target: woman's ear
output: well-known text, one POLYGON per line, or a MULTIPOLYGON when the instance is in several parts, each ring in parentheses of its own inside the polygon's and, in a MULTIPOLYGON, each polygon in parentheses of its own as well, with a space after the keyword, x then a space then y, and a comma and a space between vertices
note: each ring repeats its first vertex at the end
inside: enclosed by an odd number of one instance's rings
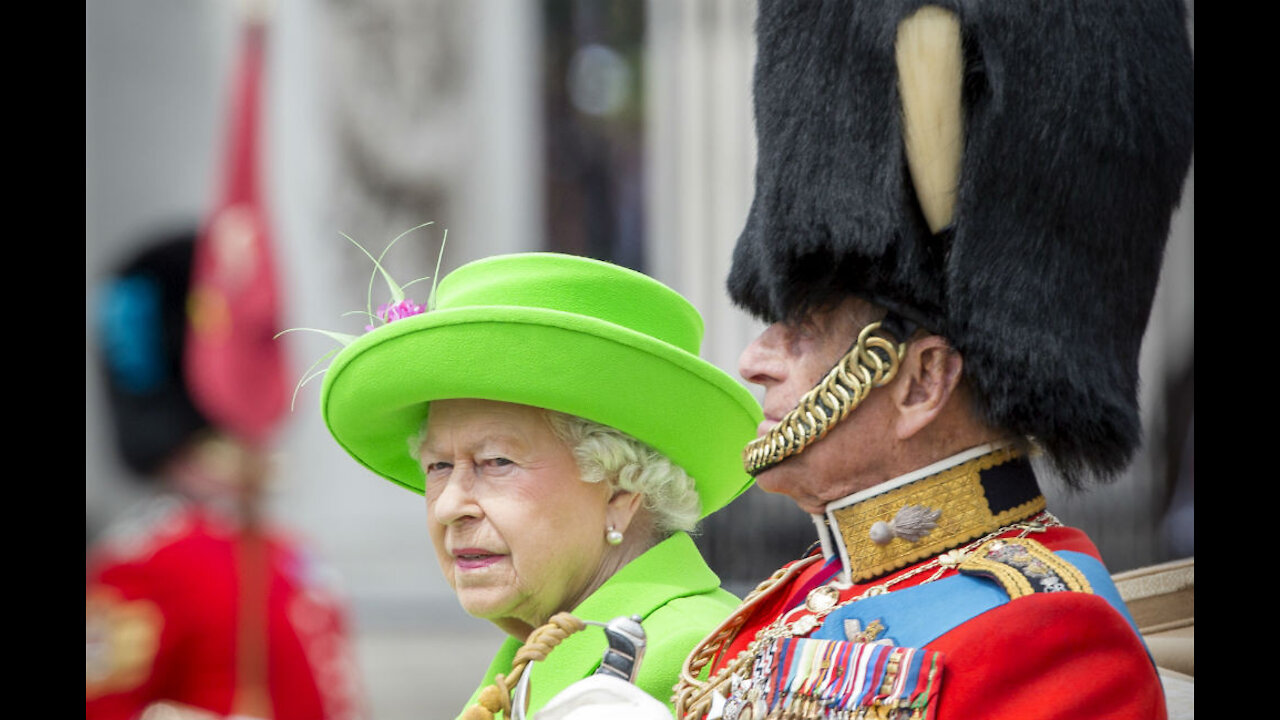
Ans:
POLYGON ((893 384, 892 391, 896 415, 893 426, 896 439, 905 440, 914 436, 937 419, 953 396, 962 376, 963 362, 961 355, 939 336, 930 335, 912 341, 908 346, 898 380, 893 384))
POLYGON ((608 506, 606 510, 606 517, 608 525, 614 529, 625 534, 643 505, 644 494, 623 490, 615 490, 608 502, 608 506))

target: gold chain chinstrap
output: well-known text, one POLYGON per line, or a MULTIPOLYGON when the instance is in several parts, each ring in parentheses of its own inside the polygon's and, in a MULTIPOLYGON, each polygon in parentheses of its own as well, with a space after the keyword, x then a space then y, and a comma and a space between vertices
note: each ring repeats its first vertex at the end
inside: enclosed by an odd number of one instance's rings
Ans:
POLYGON ((764 435, 750 442, 744 452, 744 468, 753 476, 791 456, 799 453, 822 437, 838 422, 859 405, 872 388, 887 384, 896 376, 901 356, 905 354, 905 343, 899 344, 885 334, 876 334, 882 323, 874 322, 862 329, 854 346, 836 365, 819 384, 805 394, 794 408, 764 435))

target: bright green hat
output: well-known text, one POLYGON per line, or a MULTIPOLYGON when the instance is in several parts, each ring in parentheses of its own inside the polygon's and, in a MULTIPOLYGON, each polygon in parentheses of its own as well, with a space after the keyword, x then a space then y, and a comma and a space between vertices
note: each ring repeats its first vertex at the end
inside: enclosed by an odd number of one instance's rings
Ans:
POLYGON ((424 472, 410 453, 410 438, 416 438, 432 400, 459 398, 489 399, 545 408, 583 417, 629 434, 669 457, 696 480, 704 517, 739 496, 752 482, 742 467, 742 448, 754 437, 763 412, 746 387, 698 355, 703 332, 702 316, 681 295, 646 275, 602 261, 553 253, 523 253, 491 257, 464 265, 438 282, 432 310, 383 324, 354 340, 335 357, 325 376, 321 400, 324 421, 341 447, 372 471, 420 494, 424 493, 424 472))

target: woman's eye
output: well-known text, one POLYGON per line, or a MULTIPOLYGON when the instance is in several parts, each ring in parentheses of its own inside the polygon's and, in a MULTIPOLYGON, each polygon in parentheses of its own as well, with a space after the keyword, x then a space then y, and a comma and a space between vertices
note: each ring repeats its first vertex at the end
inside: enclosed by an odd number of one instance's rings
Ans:
POLYGON ((486 466, 496 468, 501 468, 510 466, 514 464, 512 461, 504 457, 487 458, 483 462, 486 466))
POLYGON ((452 463, 442 462, 434 462, 427 465, 426 470, 427 474, 436 474, 442 472, 447 472, 452 467, 452 463))

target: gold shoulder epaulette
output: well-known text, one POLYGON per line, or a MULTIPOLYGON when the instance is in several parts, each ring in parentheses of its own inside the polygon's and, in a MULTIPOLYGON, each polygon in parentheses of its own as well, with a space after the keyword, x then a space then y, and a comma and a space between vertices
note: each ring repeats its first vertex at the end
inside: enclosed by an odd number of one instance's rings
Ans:
POLYGON ((1040 592, 1093 592, 1085 576, 1073 565, 1055 554, 1039 542, 1028 538, 1014 539, 994 539, 973 550, 958 566, 959 571, 968 575, 988 578, 999 584, 1012 599, 1040 592))

